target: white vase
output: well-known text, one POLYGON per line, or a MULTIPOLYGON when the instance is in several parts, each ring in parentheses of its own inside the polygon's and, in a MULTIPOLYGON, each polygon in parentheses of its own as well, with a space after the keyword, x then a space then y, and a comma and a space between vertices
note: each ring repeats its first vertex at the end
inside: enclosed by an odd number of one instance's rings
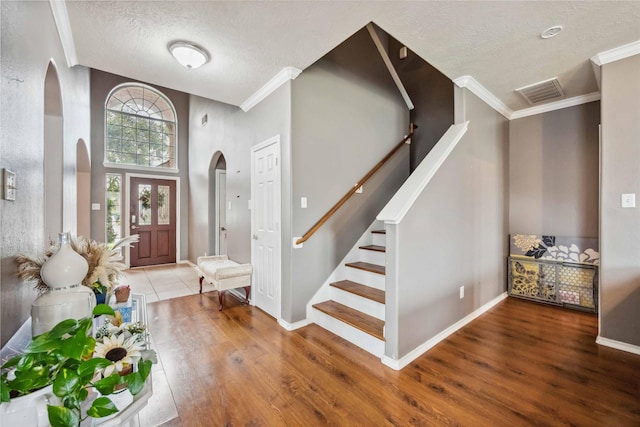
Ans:
POLYGON ((47 404, 52 404, 56 405, 60 404, 59 398, 52 394, 52 384, 41 389, 21 397, 13 398, 8 402, 0 404, 0 426, 31 426, 35 427, 50 426, 47 411, 47 404))
POLYGON ((91 289, 80 284, 88 272, 88 262, 71 247, 69 233, 60 233, 59 238, 60 245, 58 251, 43 264, 40 274, 44 282, 49 286, 49 290, 40 296, 33 302, 31 311, 32 321, 32 337, 50 330, 61 321, 72 318, 79 319, 91 315, 96 303, 95 295, 91 289))

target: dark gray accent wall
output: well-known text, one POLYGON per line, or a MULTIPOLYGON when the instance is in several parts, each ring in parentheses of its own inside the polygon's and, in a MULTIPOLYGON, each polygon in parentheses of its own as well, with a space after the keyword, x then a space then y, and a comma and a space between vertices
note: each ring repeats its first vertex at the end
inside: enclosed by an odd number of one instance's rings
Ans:
MULTIPOLYGON (((91 70, 91 139, 92 143, 91 154, 91 202, 100 204, 101 208, 97 211, 91 211, 91 237, 98 241, 105 241, 106 202, 105 197, 105 173, 117 173, 122 174, 123 208, 123 228, 124 226, 124 207, 125 195, 127 191, 125 177, 126 173, 158 175, 174 177, 180 177, 180 222, 179 226, 180 234, 180 259, 188 259, 188 203, 189 195, 188 188, 189 106, 189 95, 185 93, 166 88, 153 85, 97 70, 91 70), (142 83, 151 86, 163 93, 173 104, 177 114, 178 130, 178 173, 167 172, 160 169, 146 170, 108 167, 104 166, 104 122, 105 103, 111 90, 118 85, 131 82, 142 83)), ((129 235, 129 230, 123 230, 123 236, 129 235)))
MULTIPOLYGON (((409 120, 408 110, 392 80, 367 30, 363 29, 304 71, 292 84, 292 157, 291 170, 292 198, 290 207, 292 218, 292 237, 301 236, 404 137, 407 131, 409 120), (301 209, 300 197, 307 197, 309 208, 301 209)), ((306 318, 306 304, 365 230, 408 175, 409 170, 407 149, 403 149, 390 165, 379 172, 375 179, 365 185, 363 194, 357 194, 327 223, 299 249, 292 249, 292 242, 283 234, 283 248, 291 253, 290 273, 283 270, 283 287, 291 290, 291 301, 282 307, 284 321, 293 322, 306 318)))
POLYGON ((500 295, 506 290, 505 275, 506 268, 508 216, 508 121, 466 89, 455 89, 462 92, 458 108, 465 113, 460 115, 469 122, 468 130, 399 224, 387 224, 387 254, 389 267, 387 271, 387 337, 386 356, 396 360, 405 356, 476 310, 500 295), (465 287, 464 299, 458 298, 461 285, 465 287))
POLYGON ((15 256, 22 253, 36 255, 41 253, 46 247, 45 237, 44 168, 45 76, 51 61, 56 68, 62 94, 62 150, 53 154, 60 166, 57 180, 62 187, 60 204, 62 212, 62 231, 76 232, 76 144, 79 139, 89 142, 89 71, 81 65, 68 69, 49 2, 2 2, 0 4, 0 68, 2 77, 0 103, 0 168, 6 168, 16 173, 18 190, 15 201, 0 200, 0 331, 0 345, 4 345, 8 340, 29 317, 31 304, 36 297, 32 284, 21 282, 16 275, 15 256))
POLYGON ((585 237, 598 237, 599 171, 599 141, 600 101, 581 105, 510 121, 509 166, 510 175, 509 214, 509 233, 528 233, 532 234, 585 237))
POLYGON ((640 54, 602 66, 602 170, 600 218, 601 222, 600 315, 600 337, 640 347, 640 54), (621 194, 632 193, 636 195, 636 208, 621 208, 621 194))
POLYGON ((399 59, 399 51, 403 44, 389 36, 389 55, 394 66, 414 105, 414 109, 410 113, 410 121, 418 125, 412 140, 410 155, 410 171, 414 170, 451 125, 454 121, 454 96, 453 85, 451 80, 412 51, 408 49, 408 56, 404 59, 399 59))

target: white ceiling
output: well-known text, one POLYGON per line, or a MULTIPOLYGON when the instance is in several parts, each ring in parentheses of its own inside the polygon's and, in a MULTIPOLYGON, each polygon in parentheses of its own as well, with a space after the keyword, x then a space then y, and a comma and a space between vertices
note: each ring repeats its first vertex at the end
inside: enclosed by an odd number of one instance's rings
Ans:
POLYGON ((87 1, 67 1, 66 5, 73 40, 79 64, 239 106, 286 66, 303 70, 368 23, 372 21, 452 79, 467 75, 472 76, 513 111, 530 107, 514 89, 557 76, 569 98, 599 91, 589 58, 598 53, 640 40, 640 1, 480 2, 431 1, 427 2, 385 1, 340 2, 336 1, 87 1), (213 60, 197 70, 184 69, 170 55, 166 46, 176 40, 190 41, 206 47, 213 60), (539 33, 554 25, 563 25, 565 30, 553 39, 542 40, 539 33))

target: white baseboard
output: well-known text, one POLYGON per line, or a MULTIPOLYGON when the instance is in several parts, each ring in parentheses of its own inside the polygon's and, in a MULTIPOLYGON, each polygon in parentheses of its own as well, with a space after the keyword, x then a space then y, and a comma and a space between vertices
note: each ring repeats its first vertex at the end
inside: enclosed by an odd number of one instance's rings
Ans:
POLYGON ((279 318, 278 323, 279 325, 288 331, 291 331, 307 326, 312 323, 310 320, 306 319, 292 323, 289 323, 279 318))
POLYGON ((477 309, 438 334, 399 359, 394 359, 385 355, 382 358, 382 363, 395 370, 400 370, 455 332, 492 308, 507 297, 507 293, 505 292, 477 309))
POLYGON ((640 356, 640 346, 638 346, 618 341, 606 338, 599 335, 596 339, 597 344, 613 348, 619 350, 635 354, 640 356))
POLYGON ((191 266, 192 267, 196 267, 196 265, 192 262, 189 260, 182 260, 178 261, 178 264, 187 264, 191 266))

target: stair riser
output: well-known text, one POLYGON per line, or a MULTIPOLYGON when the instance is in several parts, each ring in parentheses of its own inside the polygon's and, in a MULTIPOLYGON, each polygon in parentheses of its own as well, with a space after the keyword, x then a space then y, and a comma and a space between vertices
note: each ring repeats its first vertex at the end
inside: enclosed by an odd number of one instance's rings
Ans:
POLYGON ((386 235, 384 234, 373 234, 372 232, 372 244, 376 245, 385 246, 386 244, 386 235))
POLYGON ((349 267, 345 269, 345 275, 344 279, 349 280, 369 286, 381 290, 385 290, 385 276, 378 274, 354 268, 349 267))
POLYGON ((374 355, 381 358, 384 354, 385 344, 384 342, 345 323, 316 309, 312 309, 312 321, 320 326, 341 337, 374 355))
POLYGON ((359 253, 359 257, 357 261, 361 261, 384 266, 386 261, 385 252, 380 252, 360 249, 359 253))
POLYGON ((385 305, 340 289, 333 287, 331 289, 331 299, 337 302, 364 313, 377 318, 381 320, 385 320, 385 305))

